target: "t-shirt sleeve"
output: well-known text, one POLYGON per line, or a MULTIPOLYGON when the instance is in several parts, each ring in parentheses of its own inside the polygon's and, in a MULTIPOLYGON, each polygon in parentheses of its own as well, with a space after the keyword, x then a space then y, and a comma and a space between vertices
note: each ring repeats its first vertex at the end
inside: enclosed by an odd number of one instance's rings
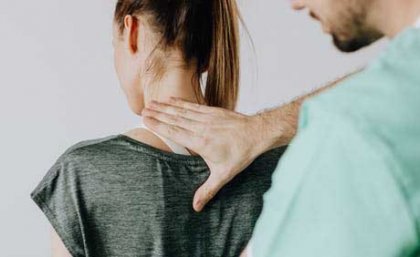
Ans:
POLYGON ((76 186, 77 181, 71 171, 70 165, 65 162, 63 158, 59 158, 53 166, 49 169, 47 173, 32 192, 31 191, 30 197, 42 211, 57 233, 70 253, 74 257, 80 257, 85 256, 84 252, 82 232, 81 206, 79 204, 78 196, 76 186))
POLYGON ((316 121, 308 124, 303 119, 302 128, 283 158, 274 174, 272 187, 264 196, 264 207, 255 229, 252 241, 252 252, 254 257, 283 256, 292 257, 311 256, 334 257, 351 257, 358 256, 383 257, 410 256, 417 243, 415 225, 402 190, 390 171, 394 165, 393 161, 382 156, 383 146, 375 141, 374 136, 353 127, 346 119, 317 117, 316 121))

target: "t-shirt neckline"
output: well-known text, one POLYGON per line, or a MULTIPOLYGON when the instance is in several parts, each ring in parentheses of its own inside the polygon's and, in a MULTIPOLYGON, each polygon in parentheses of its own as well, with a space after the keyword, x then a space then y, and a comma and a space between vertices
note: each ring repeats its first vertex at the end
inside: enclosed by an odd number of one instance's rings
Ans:
POLYGON ((201 156, 193 155, 185 155, 169 152, 159 149, 147 144, 137 140, 127 135, 121 133, 121 134, 114 135, 116 139, 119 139, 130 144, 132 146, 142 151, 155 156, 162 159, 162 158, 166 160, 171 161, 185 162, 191 164, 203 165, 207 166, 204 160, 201 156))

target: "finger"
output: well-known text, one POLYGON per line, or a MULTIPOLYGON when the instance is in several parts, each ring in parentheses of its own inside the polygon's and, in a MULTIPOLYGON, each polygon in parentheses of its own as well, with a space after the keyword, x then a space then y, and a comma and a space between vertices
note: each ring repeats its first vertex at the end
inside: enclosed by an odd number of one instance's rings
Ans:
POLYGON ((150 117, 144 117, 144 121, 145 125, 153 131, 160 135, 173 141, 181 145, 194 151, 196 151, 197 146, 200 139, 200 137, 188 130, 164 123, 160 121, 150 117))
POLYGON ((150 109, 159 112, 169 114, 176 116, 181 116, 188 119, 196 121, 204 121, 208 120, 208 118, 207 114, 198 112, 180 107, 164 103, 161 103, 153 101, 149 106, 148 109, 150 109))
POLYGON ((205 206, 210 200, 214 198, 214 197, 226 183, 221 179, 217 176, 212 173, 204 184, 196 191, 193 202, 193 207, 196 212, 201 212, 205 206))
POLYGON ((194 133, 196 133, 200 134, 202 131, 200 124, 197 122, 189 119, 182 116, 178 116, 165 113, 156 111, 151 109, 145 108, 142 113, 143 117, 150 117, 167 124, 188 130, 194 133))

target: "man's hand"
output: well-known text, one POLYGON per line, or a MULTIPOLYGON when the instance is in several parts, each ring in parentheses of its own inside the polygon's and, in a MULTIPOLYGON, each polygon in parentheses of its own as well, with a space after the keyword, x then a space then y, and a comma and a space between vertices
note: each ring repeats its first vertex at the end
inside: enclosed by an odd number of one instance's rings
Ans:
POLYGON ((206 204, 215 196, 218 191, 244 169, 259 155, 271 149, 289 144, 296 133, 300 106, 304 100, 334 86, 357 71, 329 84, 324 87, 277 108, 254 116, 248 116, 218 108, 203 106, 172 98, 169 103, 164 104, 154 102, 142 112, 146 126, 159 134, 188 148, 203 157, 210 169, 211 173, 207 181, 199 188, 194 197, 193 209, 200 212, 206 204))
POLYGON ((262 143, 261 136, 263 133, 263 120, 258 116, 248 116, 219 108, 203 106, 183 101, 179 99, 173 99, 167 104, 154 102, 147 108, 142 113, 146 125, 155 132, 176 142, 199 154, 206 162, 210 169, 211 173, 208 179, 197 191, 194 197, 193 208, 199 212, 216 195, 219 190, 249 165, 255 158, 266 150, 262 143))

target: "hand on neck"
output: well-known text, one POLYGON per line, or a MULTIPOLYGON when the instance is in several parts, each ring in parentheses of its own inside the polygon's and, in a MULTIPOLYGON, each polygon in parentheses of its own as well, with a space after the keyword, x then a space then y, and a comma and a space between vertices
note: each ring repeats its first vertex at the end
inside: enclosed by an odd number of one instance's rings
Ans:
MULTIPOLYGON (((202 94, 200 89, 197 96, 196 89, 200 88, 200 84, 195 75, 195 69, 182 69, 178 68, 166 71, 161 78, 157 79, 151 76, 142 76, 143 94, 143 98, 144 107, 148 107, 152 101, 163 101, 168 100, 172 97, 178 97, 194 103, 205 104, 204 96, 202 94)), ((125 133, 125 135, 161 150, 169 152, 173 152, 163 140, 153 133, 147 130, 140 128, 136 128, 125 133)), ((189 152, 193 155, 198 155, 191 151, 189 152)))

